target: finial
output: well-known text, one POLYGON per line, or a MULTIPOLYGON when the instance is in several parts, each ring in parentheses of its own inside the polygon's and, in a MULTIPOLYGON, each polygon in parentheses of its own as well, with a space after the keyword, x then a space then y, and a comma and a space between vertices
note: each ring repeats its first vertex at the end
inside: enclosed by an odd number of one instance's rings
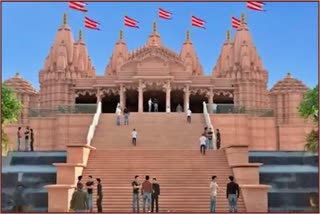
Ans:
POLYGON ((227 30, 226 37, 227 41, 230 41, 230 30, 227 30))
POLYGON ((157 26, 156 22, 153 22, 153 32, 157 32, 157 26))
POLYGON ((67 24, 67 15, 68 14, 64 13, 63 18, 63 24, 67 24))
POLYGON ((289 71, 287 74, 287 78, 291 78, 291 73, 289 71))
POLYGON ((245 22, 245 14, 243 12, 241 15, 241 23, 244 24, 245 22))
POLYGON ((82 38, 82 30, 80 28, 78 36, 80 41, 82 38))
POLYGON ((186 40, 190 40, 190 31, 188 29, 186 32, 186 40))
POLYGON ((20 76, 19 72, 16 72, 16 77, 20 77, 20 76))
POLYGON ((123 32, 124 31, 120 30, 119 35, 119 39, 122 40, 123 38, 123 32))

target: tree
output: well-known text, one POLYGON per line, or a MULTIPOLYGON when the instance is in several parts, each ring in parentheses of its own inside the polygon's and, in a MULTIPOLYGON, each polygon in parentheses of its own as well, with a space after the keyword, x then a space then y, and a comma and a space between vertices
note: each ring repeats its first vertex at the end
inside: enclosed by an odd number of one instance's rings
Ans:
POLYGON ((1 110, 2 118, 1 116, 2 130, 2 150, 4 151, 8 150, 8 146, 9 142, 7 134, 4 131, 3 127, 5 123, 10 122, 15 122, 20 114, 22 106, 21 102, 16 98, 15 93, 12 89, 8 88, 5 84, 2 84, 2 97, 1 102, 2 100, 1 106, 1 110))
POLYGON ((318 122, 318 85, 311 89, 305 93, 304 98, 300 104, 298 109, 300 114, 302 117, 307 119, 312 118, 316 124, 317 125, 317 129, 316 130, 312 130, 307 136, 306 140, 307 142, 305 146, 308 151, 314 152, 318 152, 319 142, 319 138, 318 129, 319 131, 318 122))

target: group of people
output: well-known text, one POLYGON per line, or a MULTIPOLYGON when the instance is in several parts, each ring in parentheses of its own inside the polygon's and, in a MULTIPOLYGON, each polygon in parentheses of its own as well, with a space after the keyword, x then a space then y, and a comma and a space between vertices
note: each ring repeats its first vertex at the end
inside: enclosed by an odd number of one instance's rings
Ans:
POLYGON ((152 99, 151 97, 148 101, 148 112, 152 112, 152 107, 153 105, 153 110, 154 112, 158 112, 158 103, 157 99, 152 99))
MULTIPOLYGON (((82 176, 78 176, 78 181, 77 186, 72 196, 72 198, 70 204, 70 209, 75 212, 93 212, 93 190, 95 186, 93 178, 91 175, 88 175, 88 180, 85 185, 82 183, 82 176)), ((100 178, 96 178, 97 184, 97 188, 96 186, 97 192, 97 198, 96 203, 98 212, 102 214, 102 199, 103 197, 101 180, 100 178)))
POLYGON ((17 136, 17 151, 21 151, 21 144, 23 135, 24 133, 24 137, 25 147, 24 146, 25 151, 34 151, 34 133, 32 128, 31 130, 29 126, 27 126, 23 134, 21 128, 22 127, 18 127, 17 136))
MULTIPOLYGON (((119 102, 116 109, 116 125, 120 126, 121 124, 121 118, 122 110, 119 102)), ((124 121, 124 125, 129 125, 129 110, 125 107, 123 110, 124 121)))
POLYGON ((150 178, 148 175, 145 177, 145 181, 141 184, 138 175, 136 175, 134 181, 132 182, 133 194, 133 199, 132 206, 133 212, 139 212, 140 196, 140 192, 142 197, 143 203, 143 212, 146 212, 146 204, 147 206, 147 211, 150 212, 154 212, 154 206, 156 212, 159 212, 159 205, 160 187, 159 183, 158 183, 156 178, 152 178, 152 183, 150 182, 150 178))
POLYGON ((220 149, 221 141, 221 135, 219 129, 216 129, 216 133, 212 132, 214 131, 210 128, 206 127, 205 126, 204 131, 199 139, 200 143, 200 154, 201 152, 204 156, 205 154, 207 149, 211 150, 215 149, 219 150, 220 149), (213 137, 214 133, 216 135, 216 144, 214 145, 213 141, 213 137))
MULTIPOLYGON (((240 189, 238 184, 234 181, 234 177, 233 176, 229 176, 229 182, 226 187, 226 196, 228 200, 229 208, 229 212, 237 212, 237 202, 240 195, 240 189)), ((216 180, 217 178, 217 176, 212 176, 212 179, 209 187, 210 191, 210 212, 212 213, 216 212, 216 206, 218 191, 221 192, 223 192, 219 187, 216 180)))

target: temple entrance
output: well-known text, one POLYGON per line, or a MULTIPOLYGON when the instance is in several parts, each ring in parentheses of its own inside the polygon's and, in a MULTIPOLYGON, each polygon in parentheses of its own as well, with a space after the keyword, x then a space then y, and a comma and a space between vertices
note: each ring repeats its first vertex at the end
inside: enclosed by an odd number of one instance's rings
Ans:
POLYGON ((190 108, 193 114, 194 113, 203 113, 203 102, 208 102, 208 98, 204 95, 198 94, 194 94, 196 95, 190 95, 190 108))
MULTIPOLYGON (((143 93, 143 110, 144 112, 148 112, 148 102, 150 98, 151 98, 153 102, 156 100, 157 100, 158 106, 158 112, 165 112, 166 110, 166 93, 160 90, 148 90, 143 93)), ((152 106, 152 113, 154 110, 154 106, 152 106)))
POLYGON ((103 98, 102 99, 102 113, 115 113, 116 111, 117 104, 120 102, 120 96, 118 94, 114 94, 113 93, 109 94, 105 94, 103 98))
POLYGON ((91 95, 87 92, 88 93, 83 94, 85 95, 79 94, 77 98, 76 96, 75 103, 76 104, 96 104, 97 102, 97 98, 95 94, 91 95))
POLYGON ((127 88, 126 92, 126 96, 125 105, 129 111, 130 112, 138 112, 138 91, 134 90, 128 90, 127 88))
POLYGON ((171 112, 177 112, 177 106, 180 105, 182 109, 182 112, 184 112, 184 94, 183 90, 172 90, 171 93, 171 112))

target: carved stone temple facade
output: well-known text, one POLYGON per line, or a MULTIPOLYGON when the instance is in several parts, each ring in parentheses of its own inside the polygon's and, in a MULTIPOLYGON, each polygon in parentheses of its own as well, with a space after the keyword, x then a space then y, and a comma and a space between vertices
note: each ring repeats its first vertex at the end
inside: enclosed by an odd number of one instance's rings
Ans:
MULTIPOLYGON (((292 77, 288 74, 286 78, 278 82, 271 90, 267 90, 268 75, 251 37, 248 26, 242 14, 241 25, 232 40, 229 30, 219 56, 210 76, 205 75, 191 38, 189 31, 187 31, 179 53, 168 49, 162 41, 155 22, 152 31, 144 44, 135 50, 129 51, 122 31, 120 31, 118 40, 115 44, 113 52, 102 76, 98 76, 92 63, 84 40, 81 31, 75 41, 68 23, 66 15, 64 15, 62 24, 58 30, 51 48, 42 68, 39 73, 40 91, 33 90, 32 85, 18 75, 4 82, 14 89, 24 85, 26 90, 17 90, 18 96, 22 95, 25 108, 38 107, 45 109, 57 108, 62 105, 71 105, 77 103, 95 103, 102 101, 103 113, 114 113, 118 102, 122 107, 126 107, 132 112, 142 112, 147 110, 147 103, 150 98, 159 100, 159 111, 166 112, 168 107, 173 112, 179 104, 186 110, 189 106, 194 113, 202 112, 202 102, 221 104, 232 104, 254 109, 273 109, 278 123, 293 123, 297 115, 297 106, 307 88, 302 82, 292 77)), ((22 117, 27 119, 27 110, 25 110, 22 117)))

